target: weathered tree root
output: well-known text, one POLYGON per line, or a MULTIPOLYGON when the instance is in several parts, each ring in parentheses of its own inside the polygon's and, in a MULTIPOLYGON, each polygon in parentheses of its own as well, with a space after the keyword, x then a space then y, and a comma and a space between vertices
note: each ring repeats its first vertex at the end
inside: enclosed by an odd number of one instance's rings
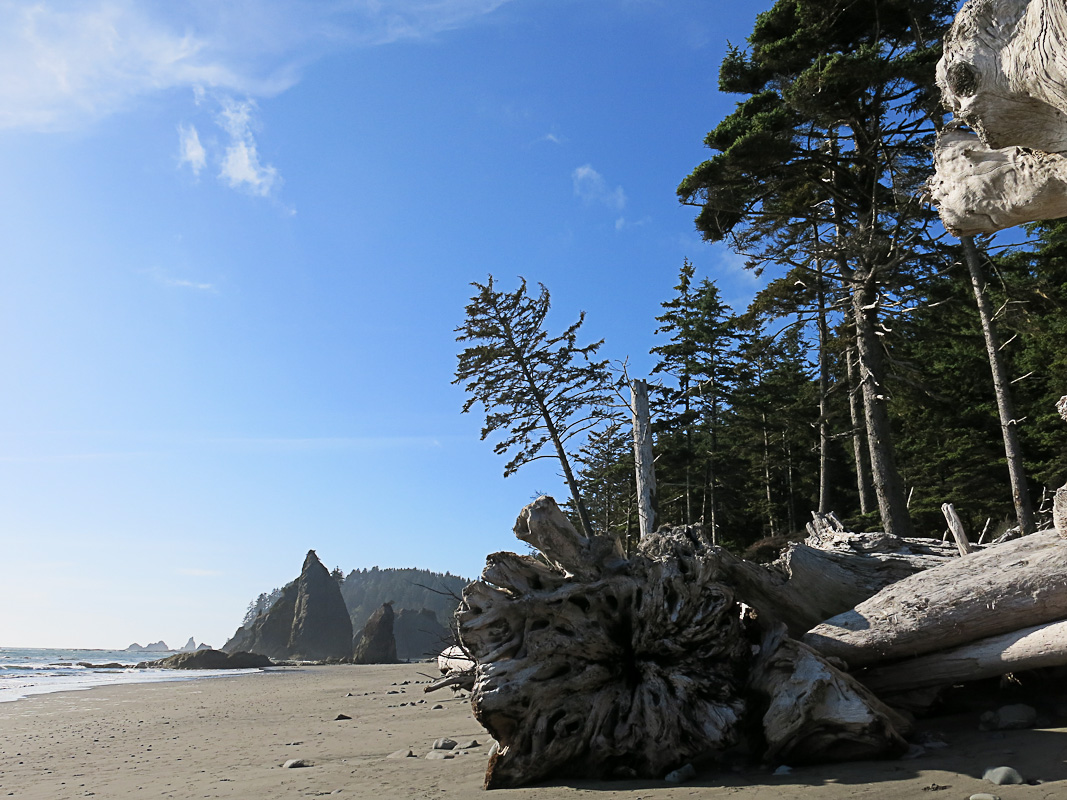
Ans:
POLYGON ((550 498, 542 497, 522 511, 515 534, 540 550, 543 558, 502 553, 490 556, 482 580, 468 585, 457 616, 461 641, 477 662, 472 700, 475 715, 500 744, 487 769, 485 788, 512 787, 552 777, 659 777, 685 763, 713 761, 740 741, 745 728, 760 727, 773 755, 789 754, 797 760, 864 757, 901 751, 901 721, 862 686, 807 647, 792 640, 764 614, 760 625, 742 618, 741 598, 727 581, 722 561, 735 559, 709 543, 699 525, 662 531, 644 538, 636 555, 627 560, 614 538, 580 536, 550 498), (802 673, 815 682, 799 685, 782 677, 802 673))

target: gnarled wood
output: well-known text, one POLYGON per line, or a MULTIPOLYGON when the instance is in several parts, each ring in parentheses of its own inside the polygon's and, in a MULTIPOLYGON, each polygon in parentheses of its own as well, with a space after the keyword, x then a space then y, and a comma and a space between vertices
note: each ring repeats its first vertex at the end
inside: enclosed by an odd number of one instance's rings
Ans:
POLYGON ((944 42, 943 56, 937 67, 937 78, 945 104, 957 118, 976 131, 989 148, 1024 147, 1049 152, 1067 151, 1067 6, 1062 0, 970 0, 960 10, 944 42))
POLYGON ((750 685, 765 695, 768 707, 762 721, 767 747, 763 757, 766 762, 791 764, 862 759, 903 753, 908 749, 904 738, 910 727, 906 719, 883 703, 867 688, 833 665, 809 647, 786 636, 784 626, 779 626, 765 635, 761 643, 761 651, 752 669, 750 685))
POLYGON ((766 567, 737 558, 725 551, 718 553, 726 578, 748 605, 787 624, 791 635, 799 636, 819 623, 852 608, 892 583, 957 557, 956 547, 932 539, 902 538, 883 533, 854 533, 846 531, 832 516, 817 516, 808 526, 809 537, 801 544, 791 544, 779 559, 766 567))
POLYGON ((1067 155, 1012 146, 999 149, 989 148, 973 133, 949 127, 939 135, 934 152, 935 173, 927 183, 927 193, 936 207, 946 228, 953 234, 960 237, 991 233, 1028 222, 1067 216, 1067 155))
POLYGON ((501 745, 486 769, 486 788, 512 787, 550 777, 660 777, 685 763, 711 761, 738 742, 750 714, 768 712, 761 719, 774 756, 813 759, 893 753, 902 744, 897 723, 867 690, 780 631, 755 649, 763 634, 755 622, 742 618, 740 601, 754 605, 730 576, 760 571, 710 544, 700 525, 657 531, 643 538, 635 555, 625 560, 613 540, 581 536, 546 496, 522 510, 515 535, 539 547, 546 561, 509 554, 492 555, 481 580, 468 585, 457 616, 460 640, 477 662, 471 703, 476 717, 501 745))
POLYGON ((807 633, 803 640, 822 654, 843 659, 851 668, 916 656, 1067 617, 1067 542, 1053 531, 1043 531, 961 558, 893 583, 852 610, 827 620, 807 633))

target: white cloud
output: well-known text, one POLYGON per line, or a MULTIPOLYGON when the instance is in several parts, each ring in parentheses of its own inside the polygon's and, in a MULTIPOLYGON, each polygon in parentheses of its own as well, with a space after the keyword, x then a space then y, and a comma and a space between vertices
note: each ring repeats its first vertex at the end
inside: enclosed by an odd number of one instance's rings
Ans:
POLYGON ((230 138, 222 160, 219 176, 232 188, 244 189, 257 196, 268 196, 274 187, 281 182, 277 169, 270 165, 260 163, 256 142, 253 133, 253 112, 257 109, 253 100, 237 101, 226 99, 216 121, 230 138))
POLYGON ((602 204, 615 211, 620 211, 626 206, 626 197, 621 185, 611 189, 605 180, 591 165, 587 164, 575 169, 572 174, 574 193, 585 202, 591 204, 602 204))
POLYGON ((0 127, 45 131, 77 129, 136 103, 141 98, 171 89, 204 89, 260 98, 274 96, 298 82, 299 68, 330 52, 346 48, 386 44, 400 39, 424 38, 471 22, 496 10, 510 0, 349 0, 327 3, 316 0, 189 0, 179 3, 138 0, 67 0, 63 2, 8 2, 0 2, 0 127))
POLYGON ((193 172, 197 177, 206 164, 206 152, 200 141, 198 132, 195 126, 178 125, 180 143, 179 164, 189 164, 193 172))

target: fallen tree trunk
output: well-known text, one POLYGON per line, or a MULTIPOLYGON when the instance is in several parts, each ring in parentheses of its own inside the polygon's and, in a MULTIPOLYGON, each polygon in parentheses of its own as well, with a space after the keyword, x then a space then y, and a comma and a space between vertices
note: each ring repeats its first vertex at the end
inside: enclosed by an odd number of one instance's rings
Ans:
POLYGON ((523 510, 516 524, 516 536, 540 549, 544 559, 505 553, 491 555, 482 579, 467 586, 457 617, 461 642, 477 663, 471 704, 476 717, 501 745, 488 764, 485 788, 513 787, 549 777, 658 777, 686 763, 712 761, 739 742, 748 723, 762 726, 772 754, 809 760, 894 754, 902 749, 901 721, 853 678, 830 665, 824 657, 770 627, 771 634, 741 614, 741 603, 752 604, 727 578, 739 560, 708 542, 700 525, 655 532, 642 539, 637 554, 626 560, 616 539, 579 535, 550 497, 542 497, 523 510))
POLYGON ((854 668, 882 662, 913 657, 1067 617, 1067 575, 1063 569, 1067 555, 1067 541, 1054 531, 1044 531, 969 555, 912 576, 891 585, 850 610, 825 621, 808 632, 802 640, 826 656, 840 658, 854 668))
POLYGON ((917 689, 941 686, 993 677, 1005 674, 1047 667, 1067 665, 1067 621, 1058 621, 1019 630, 901 662, 873 668, 860 676, 860 681, 880 696, 917 689))

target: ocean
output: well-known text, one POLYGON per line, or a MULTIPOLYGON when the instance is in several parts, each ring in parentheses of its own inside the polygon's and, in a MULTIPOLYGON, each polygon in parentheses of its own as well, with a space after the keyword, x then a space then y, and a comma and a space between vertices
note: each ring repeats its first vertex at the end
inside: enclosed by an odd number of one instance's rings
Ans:
POLYGON ((88 689, 99 686, 129 683, 143 683, 192 679, 258 672, 259 670, 191 670, 135 669, 138 662, 157 660, 173 654, 173 652, 109 650, 0 648, 0 702, 14 701, 33 695, 55 692, 88 689))

